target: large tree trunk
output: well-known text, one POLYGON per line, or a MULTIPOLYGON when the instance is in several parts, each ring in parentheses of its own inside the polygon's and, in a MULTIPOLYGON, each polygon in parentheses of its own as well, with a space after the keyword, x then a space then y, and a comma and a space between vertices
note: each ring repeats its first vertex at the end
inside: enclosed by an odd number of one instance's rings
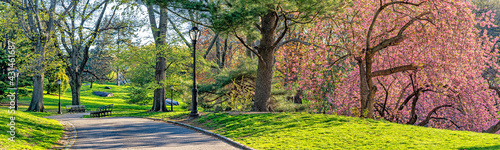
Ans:
POLYGON ((162 49, 165 44, 167 28, 167 11, 164 7, 160 9, 160 17, 158 27, 157 25, 153 7, 150 4, 147 8, 153 36, 155 40, 155 44, 158 51, 157 55, 155 75, 155 79, 159 87, 155 89, 154 93, 153 104, 151 111, 159 111, 163 112, 167 111, 165 104, 165 91, 163 83, 166 78, 166 60, 163 53, 162 49))
POLYGON ((277 17, 274 12, 269 11, 265 16, 261 17, 262 21, 262 27, 261 34, 262 36, 258 50, 258 53, 262 56, 262 60, 259 60, 255 88, 255 96, 254 103, 255 111, 259 111, 263 112, 265 111, 269 111, 267 104, 271 96, 271 87, 273 75, 274 57, 274 49, 273 45, 276 41, 275 30, 275 26, 277 22, 277 17))
POLYGON ((39 75, 37 75, 33 76, 33 90, 32 97, 29 108, 26 110, 28 111, 43 112, 44 110, 43 97, 43 85, 44 73, 39 73, 39 75))
POLYGON ((361 106, 360 111, 360 117, 373 118, 374 104, 374 97, 377 90, 373 83, 371 74, 372 70, 372 62, 371 57, 373 56, 367 52, 368 53, 364 56, 366 60, 362 60, 360 57, 357 61, 359 69, 360 85, 359 84, 360 92, 360 102, 361 106))
POLYGON ((153 106, 151 111, 159 111, 163 112, 167 110, 165 104, 165 90, 162 83, 161 82, 165 81, 166 77, 166 59, 163 57, 158 57, 157 59, 155 75, 155 78, 158 84, 163 87, 155 89, 154 94, 154 99, 153 106))
POLYGON ((81 104, 80 99, 81 80, 79 75, 74 74, 74 75, 71 76, 71 80, 72 79, 70 83, 72 94, 72 105, 79 105, 81 104))
POLYGON ((40 36, 37 40, 36 49, 36 54, 38 54, 39 55, 36 61, 35 67, 36 71, 35 75, 33 77, 33 87, 32 100, 31 100, 29 108, 28 107, 27 111, 44 112, 43 99, 43 93, 44 73, 44 68, 43 64, 45 53, 46 47, 46 43, 41 41, 40 36))

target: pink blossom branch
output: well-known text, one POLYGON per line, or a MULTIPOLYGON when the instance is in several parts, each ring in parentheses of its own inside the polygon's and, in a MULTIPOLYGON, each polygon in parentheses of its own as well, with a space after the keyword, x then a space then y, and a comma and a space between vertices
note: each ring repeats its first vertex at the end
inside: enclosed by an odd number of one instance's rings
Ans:
POLYGON ((372 72, 372 77, 382 76, 389 75, 395 73, 401 72, 403 71, 414 70, 418 69, 418 67, 414 65, 406 65, 404 66, 400 66, 392 68, 390 68, 385 70, 381 70, 372 72))

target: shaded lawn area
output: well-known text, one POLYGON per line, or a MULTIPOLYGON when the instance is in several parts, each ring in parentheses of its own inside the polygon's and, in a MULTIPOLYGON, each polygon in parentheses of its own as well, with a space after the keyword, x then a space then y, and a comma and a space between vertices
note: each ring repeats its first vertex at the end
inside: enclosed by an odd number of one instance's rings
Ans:
POLYGON ((63 132, 63 127, 58 121, 50 119, 42 118, 43 116, 52 115, 49 113, 39 113, 16 111, 15 114, 9 114, 7 107, 0 107, 0 149, 51 149, 53 146, 58 145, 57 142, 60 139, 63 132), (7 139, 12 136, 6 131, 10 131, 10 126, 6 124, 10 124, 10 119, 11 115, 15 117, 15 143, 7 139))

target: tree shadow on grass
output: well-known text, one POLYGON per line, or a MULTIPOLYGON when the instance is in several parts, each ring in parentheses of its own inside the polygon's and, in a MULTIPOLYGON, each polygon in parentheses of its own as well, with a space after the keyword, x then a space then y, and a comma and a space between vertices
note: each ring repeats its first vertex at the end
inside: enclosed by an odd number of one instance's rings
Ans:
POLYGON ((285 130, 292 130, 298 128, 309 127, 313 127, 319 124, 327 124, 330 126, 340 126, 347 122, 351 121, 346 118, 335 116, 330 116, 326 117, 317 115, 304 115, 300 117, 295 117, 294 114, 282 113, 247 114, 232 115, 225 113, 219 113, 217 114, 210 114, 205 117, 200 119, 199 123, 203 124, 209 122, 213 123, 220 128, 224 130, 232 132, 232 136, 236 135, 239 137, 246 137, 251 136, 255 134, 271 134, 285 130))
POLYGON ((496 150, 500 149, 500 145, 495 145, 491 146, 484 146, 468 147, 461 147, 457 149, 464 150, 487 150, 491 149, 491 150, 495 149, 496 150))

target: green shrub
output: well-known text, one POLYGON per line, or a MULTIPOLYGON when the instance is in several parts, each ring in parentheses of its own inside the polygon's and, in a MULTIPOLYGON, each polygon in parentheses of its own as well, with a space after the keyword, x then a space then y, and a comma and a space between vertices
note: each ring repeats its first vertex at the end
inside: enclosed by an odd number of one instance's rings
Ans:
POLYGON ((32 92, 33 91, 24 87, 21 88, 18 88, 18 96, 23 97, 31 95, 32 92))
POLYGON ((130 88, 130 92, 128 95, 127 99, 127 103, 134 104, 139 104, 143 105, 144 104, 148 104, 152 102, 153 99, 154 98, 147 93, 151 93, 151 90, 147 89, 149 88, 141 87, 137 87, 131 86, 130 88))
POLYGON ((58 93, 59 87, 58 83, 57 82, 58 79, 61 79, 61 93, 65 93, 63 92, 66 91, 69 86, 69 79, 67 75, 65 73, 64 69, 55 70, 55 69, 53 70, 49 70, 47 74, 48 74, 44 80, 44 90, 47 91, 47 94, 56 93, 58 93))

